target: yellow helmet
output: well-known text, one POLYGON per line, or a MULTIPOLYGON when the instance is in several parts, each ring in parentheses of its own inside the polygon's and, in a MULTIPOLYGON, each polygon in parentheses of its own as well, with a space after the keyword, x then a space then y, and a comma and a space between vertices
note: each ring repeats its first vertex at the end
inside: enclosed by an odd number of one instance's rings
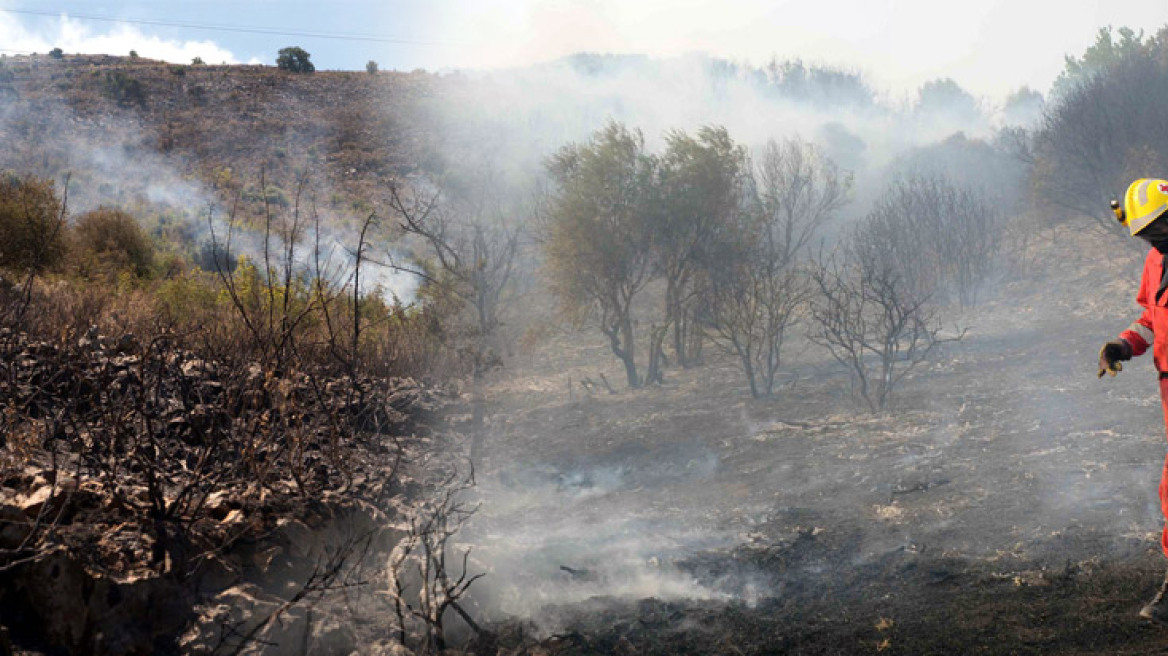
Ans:
POLYGON ((1111 201, 1111 207, 1118 220, 1129 229, 1131 236, 1136 235, 1168 210, 1168 180, 1143 178, 1132 183, 1127 189, 1122 208, 1116 200, 1111 201))

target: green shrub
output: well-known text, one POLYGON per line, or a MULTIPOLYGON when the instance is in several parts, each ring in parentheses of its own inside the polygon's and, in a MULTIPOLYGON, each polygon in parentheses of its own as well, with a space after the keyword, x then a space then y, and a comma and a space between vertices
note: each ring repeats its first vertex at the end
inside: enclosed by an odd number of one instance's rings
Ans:
POLYGON ((252 203, 266 203, 275 207, 290 207, 290 200, 286 192, 280 187, 273 185, 268 185, 263 191, 257 185, 249 185, 244 191, 242 195, 243 200, 252 203))
POLYGON ((107 95, 122 107, 129 107, 135 105, 143 105, 145 101, 145 91, 144 86, 139 80, 119 71, 110 71, 105 74, 104 89, 107 95))
POLYGON ((159 315, 180 325, 191 327, 212 317, 219 297, 216 286, 203 275, 193 272, 171 276, 157 285, 154 295, 159 315))
POLYGON ((372 74, 376 74, 379 70, 379 66, 377 62, 373 60, 369 60, 366 65, 366 69, 367 73, 372 74))
POLYGON ((51 58, 60 60, 64 58, 63 50, 59 47, 55 47, 48 53, 51 58))
POLYGON ((0 267, 39 272, 58 264, 65 251, 65 239, 62 204, 57 195, 54 183, 47 179, 5 173, 0 175, 0 267))
POLYGON ((200 66, 205 64, 204 60, 200 57, 197 56, 192 59, 191 64, 193 66, 200 66))
POLYGON ((153 245, 134 217, 121 210, 104 206, 79 216, 73 232, 76 262, 82 274, 90 276, 103 272, 115 273, 129 271, 141 278, 149 273, 154 257, 153 245))

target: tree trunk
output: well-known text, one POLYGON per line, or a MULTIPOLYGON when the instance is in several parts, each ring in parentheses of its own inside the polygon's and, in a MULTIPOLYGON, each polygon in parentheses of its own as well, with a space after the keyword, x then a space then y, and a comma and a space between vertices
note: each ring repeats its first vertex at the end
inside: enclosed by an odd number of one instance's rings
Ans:
POLYGON ((668 324, 659 328, 654 324, 650 328, 650 353, 645 382, 647 384, 655 383, 660 384, 664 382, 662 368, 664 359, 663 344, 668 334, 668 324))
POLYGON ((629 387, 635 389, 641 387, 641 381, 637 373, 635 361, 635 346, 633 325, 630 317, 626 316, 622 320, 620 328, 622 342, 621 352, 617 354, 622 360, 625 366, 627 379, 629 387))

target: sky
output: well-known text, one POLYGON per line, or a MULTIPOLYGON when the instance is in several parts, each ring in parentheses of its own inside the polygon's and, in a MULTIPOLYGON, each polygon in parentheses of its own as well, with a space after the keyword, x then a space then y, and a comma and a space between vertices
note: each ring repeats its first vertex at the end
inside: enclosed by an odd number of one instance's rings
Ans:
POLYGON ((968 0, 963 3, 921 0, 312 0, 0 0, 0 53, 43 52, 57 46, 68 52, 127 54, 132 48, 142 56, 186 63, 196 55, 209 63, 273 63, 278 48, 294 44, 306 49, 319 69, 361 70, 372 59, 383 69, 434 71, 522 66, 578 52, 639 53, 661 58, 698 53, 754 64, 793 58, 842 66, 863 72, 877 87, 894 96, 910 96, 923 82, 948 76, 979 97, 997 99, 1024 85, 1045 92, 1062 67, 1065 54, 1081 54, 1102 26, 1128 26, 1152 34, 1168 22, 1168 3, 1164 0, 968 0), (284 34, 254 33, 250 28, 284 34))

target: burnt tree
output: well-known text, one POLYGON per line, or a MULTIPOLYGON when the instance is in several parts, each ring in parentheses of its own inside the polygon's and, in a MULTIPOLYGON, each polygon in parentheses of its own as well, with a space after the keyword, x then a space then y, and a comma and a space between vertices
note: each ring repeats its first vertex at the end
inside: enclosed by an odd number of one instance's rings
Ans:
POLYGON ((794 140, 781 143, 770 141, 763 150, 749 181, 748 205, 739 223, 736 239, 726 242, 713 259, 712 290, 707 328, 715 344, 739 358, 755 399, 773 395, 782 358, 782 347, 789 328, 797 320, 808 295, 809 287, 801 259, 814 235, 849 200, 851 176, 841 171, 813 145, 794 140))
POLYGON ((815 295, 810 306, 814 325, 810 338, 827 349, 834 358, 849 369, 860 396, 872 412, 886 411, 890 406, 894 389, 914 367, 927 360, 939 343, 963 337, 964 331, 942 338, 935 298, 936 282, 924 259, 924 251, 912 245, 912 225, 892 206, 878 203, 877 208, 851 232, 838 252, 832 255, 820 255, 811 272, 815 295))

